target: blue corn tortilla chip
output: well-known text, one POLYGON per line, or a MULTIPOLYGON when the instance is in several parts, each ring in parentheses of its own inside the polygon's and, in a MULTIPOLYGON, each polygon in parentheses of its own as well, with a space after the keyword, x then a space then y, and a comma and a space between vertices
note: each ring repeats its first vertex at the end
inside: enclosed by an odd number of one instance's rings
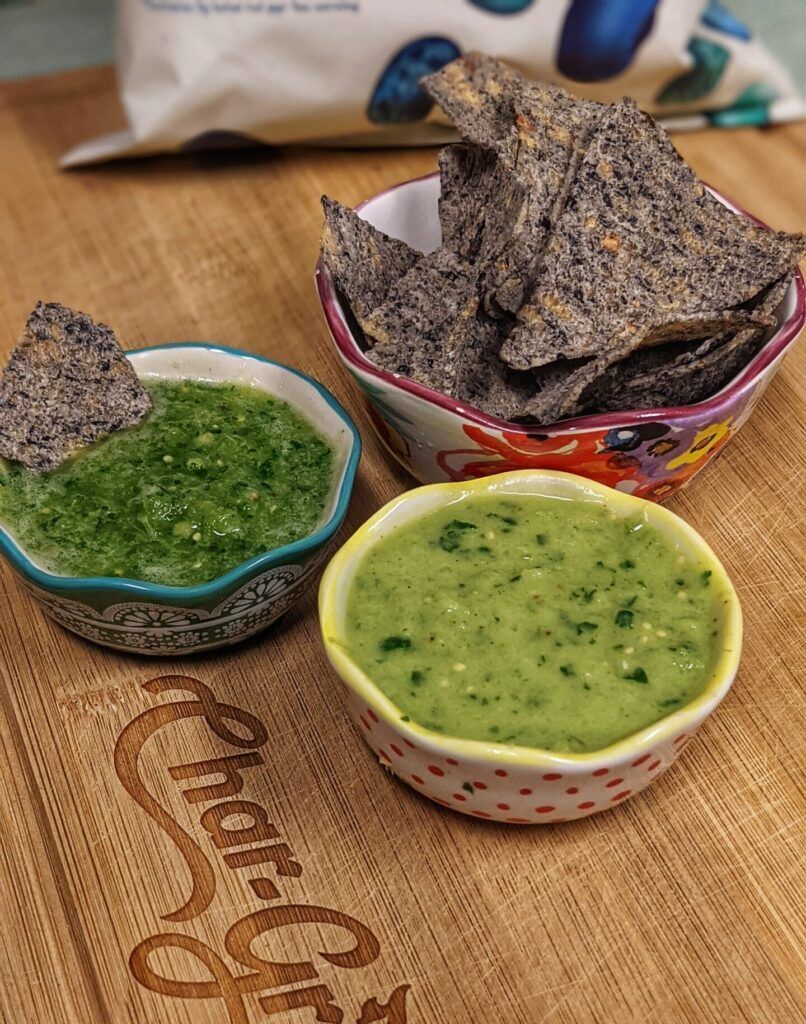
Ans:
POLYGON ((675 318, 693 317, 742 304, 797 263, 806 252, 806 236, 764 230, 726 208, 708 193, 675 150, 664 131, 627 99, 606 111, 582 162, 544 258, 541 276, 530 298, 518 313, 518 324, 502 348, 501 357, 515 369, 533 368, 556 359, 594 356, 617 346, 629 332, 651 337, 644 329, 675 318))
POLYGON ((399 239, 392 238, 377 230, 354 211, 327 197, 321 197, 325 218, 321 240, 322 256, 340 290, 346 297, 357 320, 361 324, 371 311, 381 305, 390 289, 420 258, 421 254, 399 239))
POLYGON ((561 365, 568 366, 571 372, 557 375, 535 395, 521 413, 545 424, 579 414, 587 405, 586 396, 608 369, 637 350, 669 342, 686 342, 718 329, 743 326, 755 332, 771 324, 771 319, 767 314, 748 310, 739 310, 705 316, 698 314, 690 318, 673 319, 660 327, 647 327, 623 334, 616 343, 599 355, 587 359, 580 357, 561 361, 561 365))
POLYGON ((499 177, 501 172, 497 157, 492 151, 470 144, 455 144, 444 147, 439 156, 440 185, 439 214, 443 247, 472 262, 478 258, 484 239, 486 222, 493 208, 500 183, 499 177))
MULTIPOLYGON (((607 370, 581 395, 579 405, 588 412, 686 405, 699 402, 721 390, 757 353, 768 337, 775 320, 769 326, 750 326, 738 331, 728 331, 697 341, 680 344, 671 343, 640 350, 607 370)), ((789 287, 791 278, 786 277, 769 287, 752 311, 760 317, 773 317, 789 287)))
POLYGON ((39 302, 29 318, 22 338, 12 353, 0 381, 0 456, 37 471, 51 470, 77 450, 114 432, 138 424, 151 409, 151 401, 109 327, 57 303, 39 302))
POLYGON ((469 324, 466 342, 459 357, 452 395, 457 399, 500 419, 511 421, 518 418, 536 391, 534 374, 513 371, 500 360, 498 353, 501 343, 501 324, 488 319, 479 311, 469 324))
MULTIPOLYGON (((495 317, 517 312, 536 277, 552 227, 563 208, 577 168, 604 107, 599 104, 575 98, 557 86, 529 81, 501 62, 472 53, 423 80, 424 86, 473 146, 465 150, 463 166, 473 168, 474 173, 465 175, 464 185, 469 191, 464 223, 468 223, 476 209, 475 223, 483 223, 475 255, 486 264, 482 278, 485 310, 495 317), (472 154, 475 146, 499 156, 496 164, 472 154)), ((451 169, 448 156, 443 172, 451 169)))
POLYGON ((370 346, 369 357, 384 369, 401 374, 432 388, 450 394, 453 390, 459 357, 468 341, 469 332, 478 308, 476 288, 477 275, 473 266, 455 253, 442 249, 424 256, 391 287, 384 302, 367 317, 362 324, 370 346))

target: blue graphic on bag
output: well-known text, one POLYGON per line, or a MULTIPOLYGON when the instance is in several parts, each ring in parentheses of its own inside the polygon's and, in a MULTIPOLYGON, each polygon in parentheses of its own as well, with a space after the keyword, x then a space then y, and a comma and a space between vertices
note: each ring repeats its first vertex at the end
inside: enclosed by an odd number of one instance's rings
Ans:
POLYGON ((420 78, 438 70, 461 55, 459 47, 451 40, 441 37, 423 37, 407 44, 394 55, 378 80, 367 109, 367 117, 375 124, 403 124, 419 121, 426 118, 434 103, 421 88, 419 82, 420 78))
POLYGON ((641 44, 651 31, 658 0, 572 0, 563 25, 557 56, 557 67, 565 77, 582 82, 593 82, 615 77, 629 66, 641 44))
POLYGON ((701 23, 714 30, 747 41, 752 38, 750 29, 721 3, 716 0, 711 0, 701 19, 701 23))
POLYGON ((534 0, 470 0, 471 3, 487 12, 504 15, 519 13, 531 6, 534 0))
POLYGON ((697 101, 713 90, 721 78, 730 59, 730 52, 719 44, 695 36, 689 42, 687 49, 694 61, 694 66, 664 86, 657 98, 658 105, 680 105, 697 101))

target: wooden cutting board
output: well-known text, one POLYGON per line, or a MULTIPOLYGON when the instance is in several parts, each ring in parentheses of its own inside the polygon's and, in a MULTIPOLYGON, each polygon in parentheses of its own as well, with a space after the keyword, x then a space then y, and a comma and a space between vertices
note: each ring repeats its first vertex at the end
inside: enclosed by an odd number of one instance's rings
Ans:
MULTIPOLYGON (((8 1024, 290 1024, 325 1021, 437 1024, 679 1024, 792 1024, 804 1009, 797 943, 803 932, 802 680, 804 675, 804 407, 806 346, 790 356, 751 420, 720 459, 670 504, 701 531, 730 569, 745 607, 747 646, 734 691, 676 765, 644 794, 606 814, 559 827, 507 828, 464 818, 422 800, 381 770, 350 727, 320 646, 313 594, 265 636, 223 654, 163 662, 118 655, 81 641, 48 621, 3 568, 0 632, 0 922, 0 1010, 8 1024), (219 846, 223 804, 234 799, 252 826, 251 858, 219 846)), ((382 454, 361 406, 330 348, 312 286, 322 191, 349 203, 435 166, 435 151, 362 152, 290 151, 159 159, 64 174, 54 164, 67 147, 118 122, 111 73, 95 70, 0 87, 0 352, 4 357, 36 299, 59 300, 110 322, 127 345, 212 338, 287 361, 318 377, 354 414, 366 441, 347 531, 412 482, 382 454)), ((766 130, 710 131, 677 139, 700 175, 777 227, 806 229, 806 124, 766 130)))

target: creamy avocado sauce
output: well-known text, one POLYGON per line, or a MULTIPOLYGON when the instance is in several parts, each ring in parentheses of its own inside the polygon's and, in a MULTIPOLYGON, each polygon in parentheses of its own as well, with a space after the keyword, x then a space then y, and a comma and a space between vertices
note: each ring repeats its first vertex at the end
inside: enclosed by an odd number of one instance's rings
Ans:
POLYGON ((177 586, 193 585, 211 580, 253 556, 304 537, 319 524, 332 482, 333 454, 330 444, 294 408, 257 388, 191 381, 147 383, 155 407, 141 426, 119 432, 75 454, 53 472, 37 474, 10 463, 0 475, 0 518, 27 552, 54 572, 76 576, 118 576, 177 586))
POLYGON ((398 528, 371 548, 360 564, 348 595, 346 645, 351 656, 402 712, 402 717, 445 735, 566 752, 598 750, 668 715, 701 693, 714 666, 722 605, 725 600, 707 567, 680 553, 669 539, 638 516, 619 518, 599 503, 526 496, 469 497, 398 528))

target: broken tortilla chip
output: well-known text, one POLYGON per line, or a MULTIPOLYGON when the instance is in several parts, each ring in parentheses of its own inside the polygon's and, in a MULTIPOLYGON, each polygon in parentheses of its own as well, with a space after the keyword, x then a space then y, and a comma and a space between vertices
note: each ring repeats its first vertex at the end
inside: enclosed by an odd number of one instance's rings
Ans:
POLYGON ((502 348, 502 358, 516 369, 528 369, 556 359, 592 356, 611 345, 618 345, 626 330, 645 332, 643 326, 739 305, 795 264, 806 251, 806 236, 764 230, 714 200, 681 159, 661 128, 627 99, 606 111, 599 123, 545 255, 542 275, 532 295, 518 313, 518 325, 502 348))
POLYGON ((617 343, 596 357, 576 357, 562 362, 574 366, 570 373, 558 375, 543 387, 524 408, 523 413, 539 422, 550 422, 576 415, 585 407, 584 396, 608 369, 638 349, 676 340, 684 342, 729 327, 751 326, 754 331, 770 325, 771 319, 767 313, 748 310, 734 310, 726 313, 675 319, 664 325, 623 332, 617 343))
POLYGON ((322 256, 337 285, 347 298, 357 320, 362 323, 372 310, 381 305, 390 289, 423 255, 398 239, 392 238, 377 230, 354 211, 324 196, 321 202, 326 215, 322 235, 322 256))
POLYGON ((53 469, 75 451, 107 435, 140 422, 151 408, 151 401, 109 327, 96 323, 86 314, 75 312, 60 304, 39 302, 27 321, 23 336, 13 351, 0 380, 0 456, 37 471, 53 469))
POLYGON ((468 326, 477 312, 476 273, 471 264, 449 250, 439 250, 421 258, 389 291, 385 301, 364 321, 364 330, 375 342, 368 356, 380 366, 395 373, 400 373, 436 390, 452 393, 458 359, 468 338, 468 326))

